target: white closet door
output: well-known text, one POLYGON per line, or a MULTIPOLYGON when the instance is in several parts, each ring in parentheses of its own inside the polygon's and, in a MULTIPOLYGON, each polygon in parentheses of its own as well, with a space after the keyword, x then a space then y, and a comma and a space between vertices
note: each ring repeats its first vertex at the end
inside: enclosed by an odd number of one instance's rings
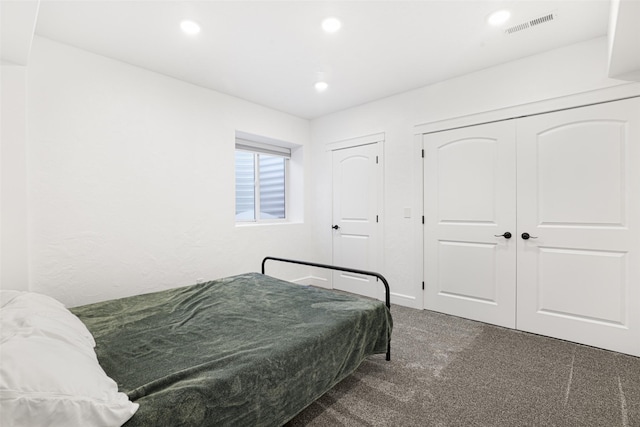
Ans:
POLYGON ((518 258, 517 281, 517 328, 523 330, 587 344, 640 356, 640 98, 631 99, 524 118, 517 121, 518 221, 518 258), (528 232, 532 237, 526 241, 520 236, 528 232))
POLYGON ((423 144, 425 151, 424 181, 425 243, 424 257, 425 279, 425 308, 445 313, 513 328, 515 324, 516 239, 515 234, 516 179, 515 164, 515 126, 513 120, 423 135, 423 144), (496 237, 506 232, 513 233, 513 238, 496 237))

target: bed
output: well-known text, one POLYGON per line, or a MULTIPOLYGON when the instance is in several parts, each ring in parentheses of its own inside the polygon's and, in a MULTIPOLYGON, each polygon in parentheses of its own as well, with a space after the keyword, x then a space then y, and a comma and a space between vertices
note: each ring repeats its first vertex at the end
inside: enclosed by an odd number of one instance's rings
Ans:
POLYGON ((148 426, 189 426, 226 425, 279 426, 284 424, 340 381, 353 372, 365 358, 375 354, 385 354, 389 361, 392 320, 389 308, 389 285, 379 273, 278 258, 268 257, 263 260, 262 273, 248 273, 199 284, 72 308, 72 313, 80 319, 95 341, 95 354, 106 376, 114 382, 117 404, 127 427, 148 426), (288 262, 375 276, 385 285, 385 302, 343 293, 289 283, 264 274, 266 261, 288 262))

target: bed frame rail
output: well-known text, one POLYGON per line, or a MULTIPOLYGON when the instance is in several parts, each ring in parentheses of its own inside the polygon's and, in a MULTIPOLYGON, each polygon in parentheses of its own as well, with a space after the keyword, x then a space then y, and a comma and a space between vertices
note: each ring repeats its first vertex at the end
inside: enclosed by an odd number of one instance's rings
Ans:
MULTIPOLYGON (((309 266, 334 270, 347 272, 364 275, 372 276, 378 278, 383 284, 385 288, 385 303, 387 308, 391 309, 390 300, 390 288, 387 280, 380 274, 376 272, 343 267, 325 264, 289 259, 273 257, 268 256, 263 259, 261 273, 265 275, 265 265, 268 260, 309 266)), ((386 356, 386 360, 390 362, 390 339, 389 339, 386 356)))

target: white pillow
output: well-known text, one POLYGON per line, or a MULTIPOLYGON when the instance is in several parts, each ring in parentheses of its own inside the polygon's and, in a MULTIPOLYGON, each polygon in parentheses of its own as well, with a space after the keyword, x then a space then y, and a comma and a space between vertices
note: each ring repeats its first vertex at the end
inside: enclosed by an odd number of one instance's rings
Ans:
POLYGON ((68 341, 72 344, 85 345, 91 348, 95 347, 95 340, 84 324, 61 303, 54 299, 42 294, 28 292, 0 291, 0 300, 4 303, 0 312, 0 316, 3 328, 0 332, 0 341, 15 334, 40 335, 54 337, 68 341))
POLYGON ((13 298, 0 309, 2 335, 0 350, 0 423, 3 427, 72 426, 119 426, 126 422, 137 410, 139 405, 129 401, 126 394, 118 392, 117 385, 102 369, 93 350, 93 339, 81 321, 56 301, 38 294, 24 293, 13 298), (87 333, 91 339, 87 340, 87 333))

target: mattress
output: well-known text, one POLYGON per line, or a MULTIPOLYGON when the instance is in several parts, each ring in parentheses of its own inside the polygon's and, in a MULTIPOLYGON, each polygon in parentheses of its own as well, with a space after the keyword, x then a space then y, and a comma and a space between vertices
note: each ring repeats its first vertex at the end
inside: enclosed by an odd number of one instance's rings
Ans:
POLYGON ((86 325, 95 338, 98 360, 105 371, 133 401, 140 404, 139 411, 124 425, 129 426, 185 426, 232 425, 281 426, 356 369, 367 356, 386 353, 392 329, 392 317, 384 303, 363 297, 294 284, 261 274, 250 273, 185 287, 77 307, 72 310, 86 325))

